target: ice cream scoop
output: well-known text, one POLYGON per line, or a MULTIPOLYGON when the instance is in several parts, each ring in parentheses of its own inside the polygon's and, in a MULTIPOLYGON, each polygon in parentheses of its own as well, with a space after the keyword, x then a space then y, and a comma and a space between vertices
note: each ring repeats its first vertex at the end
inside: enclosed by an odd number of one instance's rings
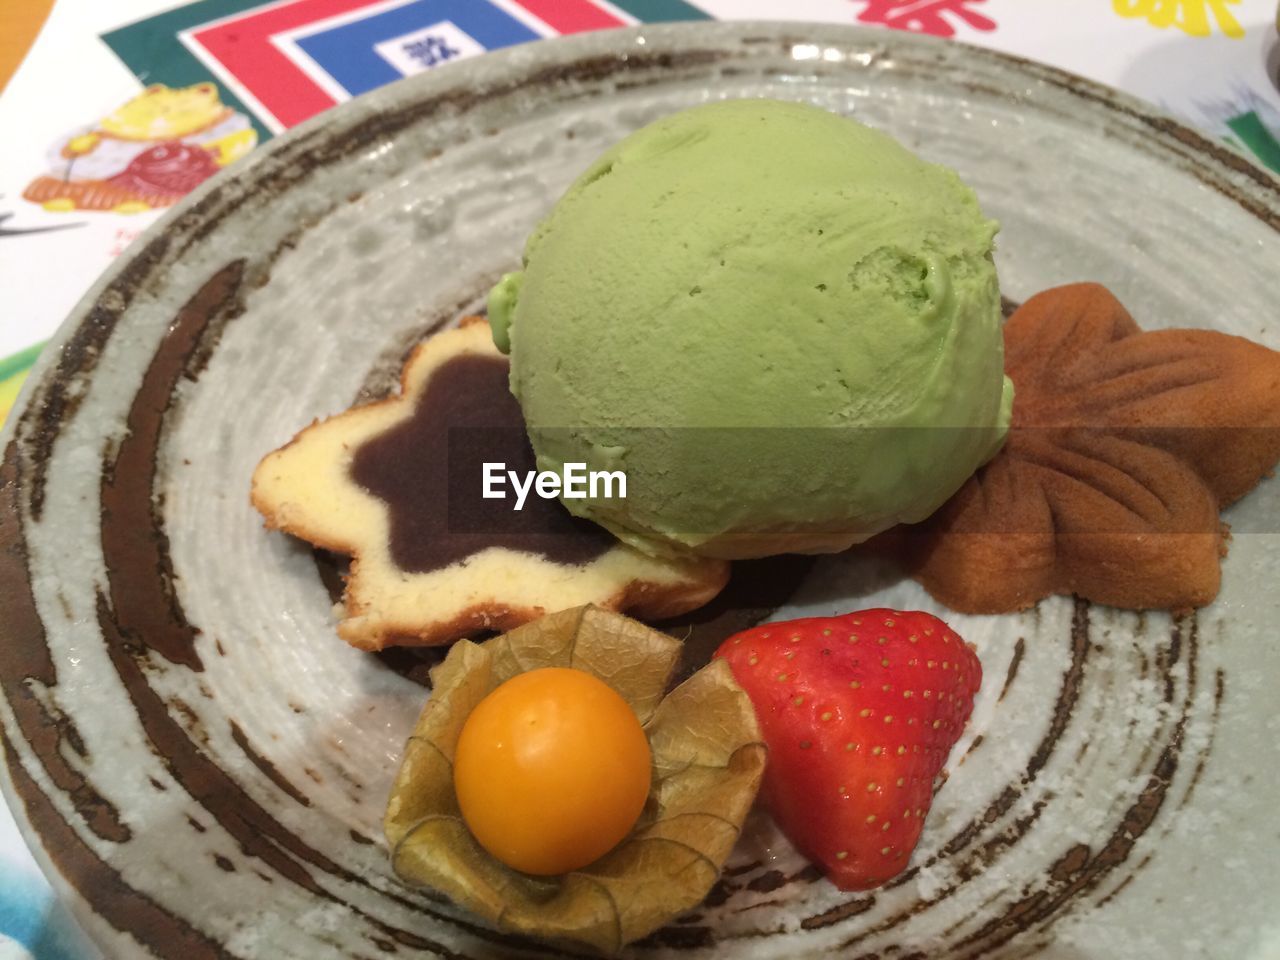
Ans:
POLYGON ((511 355, 511 389, 520 403, 540 469, 561 472, 566 462, 627 474, 627 498, 564 499, 565 506, 645 550, 736 557, 840 550, 898 523, 924 520, 1000 447, 1008 424, 1013 387, 1003 374, 1000 298, 992 251, 997 224, 983 215, 973 192, 950 170, 921 160, 884 133, 813 106, 766 99, 712 103, 660 119, 616 144, 579 177, 527 240, 522 271, 505 276, 489 295, 489 316, 496 344, 511 355))

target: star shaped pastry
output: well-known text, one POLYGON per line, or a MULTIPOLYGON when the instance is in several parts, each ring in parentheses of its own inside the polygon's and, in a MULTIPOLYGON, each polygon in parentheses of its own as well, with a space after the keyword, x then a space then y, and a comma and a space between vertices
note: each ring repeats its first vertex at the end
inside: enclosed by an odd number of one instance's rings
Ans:
POLYGON ((251 498, 269 526, 353 558, 336 627, 345 641, 369 651, 395 645, 436 645, 489 630, 506 631, 548 613, 589 604, 654 619, 674 616, 705 604, 721 590, 729 575, 726 561, 654 558, 622 544, 597 525, 574 517, 558 502, 531 495, 517 512, 511 500, 484 497, 483 467, 486 462, 502 463, 522 476, 535 467, 519 407, 507 388, 509 361, 494 348, 487 324, 474 318, 459 328, 434 335, 417 347, 403 371, 400 394, 310 425, 284 447, 266 456, 254 473, 251 498))
POLYGON ((1058 287, 1033 297, 1010 318, 1005 329, 1006 370, 1016 387, 1011 429, 1003 449, 927 522, 903 532, 913 575, 940 601, 961 612, 1000 613, 1023 609, 1052 594, 1072 594, 1116 607, 1185 609, 1209 604, 1217 594, 1227 534, 1218 511, 1250 491, 1280 458, 1280 354, 1243 338, 1211 331, 1186 329, 1143 332, 1116 298, 1099 284, 1058 287))

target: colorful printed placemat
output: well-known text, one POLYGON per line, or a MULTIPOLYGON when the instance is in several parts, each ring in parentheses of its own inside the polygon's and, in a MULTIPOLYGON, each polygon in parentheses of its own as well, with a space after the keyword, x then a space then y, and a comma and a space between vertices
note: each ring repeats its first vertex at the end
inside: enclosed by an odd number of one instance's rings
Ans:
POLYGON ((0 327, 0 416, 13 401, 23 370, 36 357, 31 346, 47 338, 91 282, 156 216, 214 173, 287 128, 379 85, 505 46, 565 34, 657 21, 732 18, 786 19, 853 23, 953 37, 1043 60, 1141 95, 1233 144, 1280 173, 1280 67, 1273 0, 764 0, 278 0, 202 0, 173 7, 154 0, 125 0, 109 5, 60 0, 35 48, 0 102, 0 126, 12 146, 0 160, 0 287, 10 320, 0 327))
MULTIPOLYGON (((858 24, 951 37, 1054 64, 1145 98, 1230 143, 1280 174, 1280 41, 1275 0, 353 0, 205 0, 177 5, 161 0, 58 0, 42 34, 0 101, 0 309, 0 423, 9 412, 41 347, 103 269, 167 208, 200 183, 281 132, 339 103, 388 82, 509 45, 577 32, 659 21, 711 19, 781 19, 858 24)), ((46 884, 0 802, 0 960, 77 960, 95 955, 46 884)))

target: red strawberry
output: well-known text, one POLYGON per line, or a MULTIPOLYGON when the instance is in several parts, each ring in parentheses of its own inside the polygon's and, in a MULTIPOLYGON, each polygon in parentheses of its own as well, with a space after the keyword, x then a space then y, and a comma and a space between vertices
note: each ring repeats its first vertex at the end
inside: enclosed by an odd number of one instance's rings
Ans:
POLYGON ((715 654, 727 661, 755 707, 770 754, 761 794, 781 829, 804 854, 820 865, 836 886, 845 890, 869 889, 884 883, 905 869, 931 803, 935 781, 970 714, 981 679, 981 665, 971 648, 943 622, 926 613, 873 609, 831 618, 814 618, 767 624, 729 637, 715 654))

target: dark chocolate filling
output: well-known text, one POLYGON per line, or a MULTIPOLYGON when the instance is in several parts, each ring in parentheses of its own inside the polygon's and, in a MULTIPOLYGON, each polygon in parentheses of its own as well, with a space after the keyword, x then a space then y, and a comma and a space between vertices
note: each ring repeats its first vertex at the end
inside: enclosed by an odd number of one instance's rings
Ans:
POLYGON ((451 358, 433 373, 410 418, 360 446, 355 454, 350 473, 354 481, 387 503, 390 515, 390 551, 395 564, 410 574, 432 572, 492 547, 537 553, 556 563, 581 564, 598 558, 617 543, 601 526, 572 516, 558 500, 541 498, 531 491, 518 512, 510 483, 506 483, 507 499, 483 498, 483 464, 497 462, 522 476, 537 469, 519 406, 508 388, 508 361, 498 358, 463 355, 451 358))

